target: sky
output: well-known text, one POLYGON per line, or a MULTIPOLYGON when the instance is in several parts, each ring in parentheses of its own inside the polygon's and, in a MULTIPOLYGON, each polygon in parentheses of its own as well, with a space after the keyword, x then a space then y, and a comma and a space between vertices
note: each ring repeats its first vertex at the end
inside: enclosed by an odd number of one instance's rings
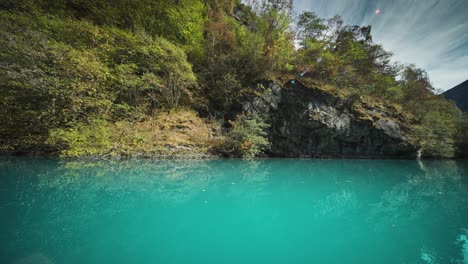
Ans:
POLYGON ((345 24, 362 25, 360 26, 371 25, 374 43, 382 44, 385 49, 394 53, 395 60, 406 64, 413 64, 427 71, 433 85, 436 89, 447 90, 459 84, 468 79, 468 0, 294 0, 295 10, 298 14, 304 10, 312 11, 324 18, 332 17, 337 14, 343 17, 345 24))

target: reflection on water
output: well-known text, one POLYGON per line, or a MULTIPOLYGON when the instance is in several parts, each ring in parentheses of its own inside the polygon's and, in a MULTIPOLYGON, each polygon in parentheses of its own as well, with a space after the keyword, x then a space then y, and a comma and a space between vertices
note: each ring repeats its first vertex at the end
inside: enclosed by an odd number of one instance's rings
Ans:
POLYGON ((193 262, 216 263, 286 263, 468 263, 468 163, 453 161, 423 161, 423 166, 416 161, 316 160, 268 160, 246 161, 235 160, 81 161, 17 158, 1 158, 0 163, 0 263, 182 263, 193 262))

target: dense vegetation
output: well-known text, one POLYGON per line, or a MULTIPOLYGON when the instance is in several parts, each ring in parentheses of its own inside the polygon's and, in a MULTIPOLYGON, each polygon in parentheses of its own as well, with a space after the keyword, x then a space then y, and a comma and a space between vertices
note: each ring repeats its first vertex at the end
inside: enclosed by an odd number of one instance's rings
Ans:
POLYGON ((443 93, 442 95, 446 98, 450 100, 453 100, 457 105, 463 112, 468 112, 468 80, 462 83, 443 93))
POLYGON ((196 149, 197 153, 235 153, 247 157, 258 155, 269 145, 264 132, 267 125, 261 116, 237 115, 234 110, 236 100, 262 80, 282 81, 298 77, 312 80, 325 89, 333 89, 355 95, 357 103, 371 100, 391 105, 413 119, 412 135, 427 157, 453 157, 466 138, 466 122, 454 104, 436 95, 425 71, 412 65, 402 65, 392 62, 390 53, 372 41, 371 26, 348 26, 338 16, 325 20, 308 11, 294 17, 292 10, 292 0, 257 0, 245 5, 236 0, 136 0, 132 1, 36 0, 7 0, 0 3, 0 114, 3 118, 0 127, 0 148, 4 150, 48 151, 66 156, 98 155, 167 154, 174 150, 196 149), (195 121, 201 130, 193 129, 195 121))

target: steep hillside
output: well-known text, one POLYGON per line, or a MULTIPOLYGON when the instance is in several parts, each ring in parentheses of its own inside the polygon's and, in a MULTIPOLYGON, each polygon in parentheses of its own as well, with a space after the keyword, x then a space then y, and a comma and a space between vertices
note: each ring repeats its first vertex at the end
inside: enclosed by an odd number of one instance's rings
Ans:
POLYGON ((442 95, 446 98, 450 100, 453 100, 460 109, 464 112, 468 112, 468 80, 464 82, 445 92, 442 95))
POLYGON ((270 121, 271 125, 268 131, 271 144, 269 155, 283 157, 345 157, 368 158, 417 158, 420 146, 412 140, 412 129, 409 125, 414 121, 400 112, 395 108, 376 103, 366 102, 364 98, 337 93, 312 84, 305 85, 297 80, 288 83, 283 87, 273 82, 263 85, 266 89, 254 95, 246 95, 241 102, 243 110, 253 115, 263 115, 270 121))
MULTIPOLYGON (((136 156, 140 157, 224 155, 249 158, 268 155, 276 156, 401 157, 417 157, 450 158, 461 152, 468 141, 465 128, 467 123, 454 103, 436 94, 426 71, 415 66, 394 64, 391 53, 372 40, 371 26, 346 25, 338 15, 328 20, 308 11, 295 15, 291 0, 259 0, 251 7, 238 0, 115 0, 78 1, 74 0, 17 0, 0 3, 0 153, 30 153, 69 156, 136 156), (270 108, 263 111, 252 109, 259 106, 270 108)), ((460 97, 462 104, 468 101, 460 97)))

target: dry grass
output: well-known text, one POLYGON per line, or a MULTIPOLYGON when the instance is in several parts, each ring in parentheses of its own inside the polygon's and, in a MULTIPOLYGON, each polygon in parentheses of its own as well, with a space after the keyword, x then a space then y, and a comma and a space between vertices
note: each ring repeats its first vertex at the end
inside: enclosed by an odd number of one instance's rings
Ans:
POLYGON ((182 155, 194 156, 199 155, 209 155, 212 150, 223 144, 224 139, 221 135, 221 126, 216 121, 200 118, 195 111, 183 109, 181 110, 173 110, 159 113, 153 117, 145 121, 137 123, 122 122, 116 123, 116 142, 119 142, 113 153, 114 155, 123 156, 143 156, 152 157, 161 155, 165 156, 182 155))

